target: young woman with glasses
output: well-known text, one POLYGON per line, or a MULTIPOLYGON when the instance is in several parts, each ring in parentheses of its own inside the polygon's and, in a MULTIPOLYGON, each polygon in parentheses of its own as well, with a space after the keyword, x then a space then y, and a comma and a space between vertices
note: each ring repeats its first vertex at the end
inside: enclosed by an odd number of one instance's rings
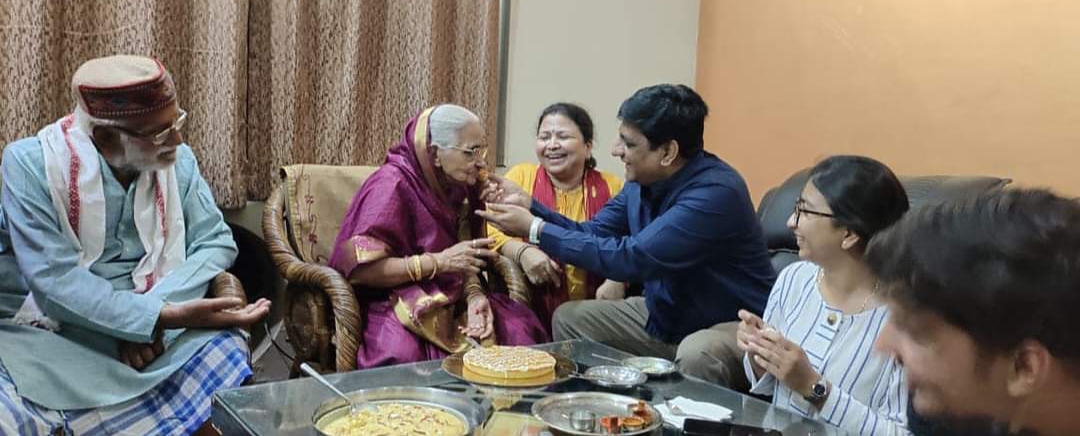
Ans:
POLYGON ((883 435, 906 434, 906 413, 907 395, 902 368, 895 360, 873 353, 872 346, 889 313, 878 298, 879 283, 862 259, 864 250, 872 235, 896 222, 909 207, 906 192, 897 178, 887 166, 870 158, 858 156, 833 156, 814 166, 787 224, 795 234, 801 260, 781 271, 768 300, 763 319, 747 311, 740 311, 738 346, 746 352, 744 364, 752 393, 772 396, 774 405, 835 425, 853 433, 883 435))

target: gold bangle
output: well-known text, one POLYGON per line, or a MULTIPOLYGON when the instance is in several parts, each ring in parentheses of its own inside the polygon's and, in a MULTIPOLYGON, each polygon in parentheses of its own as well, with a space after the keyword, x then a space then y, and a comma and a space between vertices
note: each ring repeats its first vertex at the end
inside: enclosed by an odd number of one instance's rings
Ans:
POLYGON ((514 256, 515 262, 519 265, 521 265, 521 257, 526 250, 531 247, 531 244, 525 243, 523 242, 521 246, 517 249, 514 256))
POLYGON ((416 278, 417 283, 423 279, 421 259, 419 255, 412 256, 415 270, 416 278))
POLYGON ((480 283, 478 278, 472 278, 466 281, 465 287, 466 301, 470 301, 478 296, 485 296, 483 287, 480 283))
POLYGON ((433 268, 428 280, 433 280, 436 276, 438 272, 438 267, 437 260, 434 256, 434 255, 429 254, 425 254, 423 255, 428 257, 432 260, 432 264, 433 268))
POLYGON ((403 265, 410 280, 414 282, 418 281, 414 274, 409 262, 409 257, 402 258, 403 265))

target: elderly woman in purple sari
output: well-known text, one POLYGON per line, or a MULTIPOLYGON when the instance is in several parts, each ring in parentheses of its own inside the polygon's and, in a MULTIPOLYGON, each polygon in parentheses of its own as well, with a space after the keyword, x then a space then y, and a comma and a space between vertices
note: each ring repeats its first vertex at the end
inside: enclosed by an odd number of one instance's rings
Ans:
POLYGON ((362 342, 357 354, 358 369, 441 358, 467 348, 466 335, 486 344, 529 345, 547 341, 547 333, 531 309, 501 293, 487 293, 479 272, 498 255, 489 248, 493 241, 485 236, 485 227, 474 211, 484 206, 479 199, 479 179, 485 167, 484 131, 477 116, 463 107, 446 104, 424 110, 409 122, 401 142, 390 150, 384 164, 367 180, 354 197, 336 241, 329 264, 349 279, 366 309, 362 342))

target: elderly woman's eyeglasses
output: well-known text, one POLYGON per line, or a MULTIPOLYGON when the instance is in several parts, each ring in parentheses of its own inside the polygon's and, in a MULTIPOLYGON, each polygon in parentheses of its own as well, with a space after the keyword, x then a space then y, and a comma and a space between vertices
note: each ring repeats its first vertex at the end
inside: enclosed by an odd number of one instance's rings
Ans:
POLYGON ((118 126, 113 126, 113 127, 130 136, 145 140, 150 142, 156 146, 161 146, 166 142, 174 131, 178 132, 182 129, 186 121, 187 116, 187 112, 180 108, 179 114, 176 120, 172 125, 157 133, 153 134, 143 134, 118 126))
POLYGON ((449 148, 457 150, 462 152, 466 157, 475 161, 484 161, 488 153, 488 147, 477 147, 473 149, 455 146, 452 146, 447 148, 449 148))
POLYGON ((818 216, 823 217, 832 218, 836 215, 829 213, 811 210, 806 208, 806 201, 800 198, 796 201, 794 210, 795 216, 795 224, 796 228, 799 225, 800 219, 803 214, 818 216))

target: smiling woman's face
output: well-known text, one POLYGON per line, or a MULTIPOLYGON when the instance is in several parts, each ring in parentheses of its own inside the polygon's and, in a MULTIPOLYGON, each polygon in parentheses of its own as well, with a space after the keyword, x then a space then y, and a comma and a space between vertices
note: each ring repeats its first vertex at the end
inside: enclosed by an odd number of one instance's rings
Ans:
POLYGON ((576 178, 580 178, 591 151, 592 144, 585 142, 579 127, 570 119, 564 115, 557 113, 553 113, 544 117, 538 129, 535 150, 538 160, 551 176, 562 181, 577 183, 576 178))

